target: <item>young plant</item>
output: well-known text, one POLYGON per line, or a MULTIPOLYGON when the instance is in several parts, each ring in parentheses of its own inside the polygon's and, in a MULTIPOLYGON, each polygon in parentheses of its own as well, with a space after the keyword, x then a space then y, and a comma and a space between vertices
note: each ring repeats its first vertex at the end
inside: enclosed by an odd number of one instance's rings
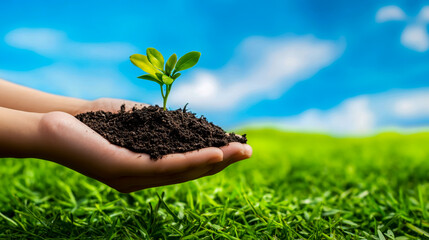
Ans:
POLYGON ((139 78, 155 82, 159 84, 161 89, 161 93, 163 98, 163 109, 166 110, 166 106, 167 100, 174 82, 181 74, 179 72, 190 68, 196 65, 200 57, 201 53, 194 51, 188 53, 183 56, 177 61, 177 55, 175 54, 171 55, 167 61, 164 66, 164 59, 161 53, 154 48, 147 48, 146 55, 138 54, 134 54, 130 56, 131 62, 136 66, 140 68, 148 74, 137 77, 139 78))

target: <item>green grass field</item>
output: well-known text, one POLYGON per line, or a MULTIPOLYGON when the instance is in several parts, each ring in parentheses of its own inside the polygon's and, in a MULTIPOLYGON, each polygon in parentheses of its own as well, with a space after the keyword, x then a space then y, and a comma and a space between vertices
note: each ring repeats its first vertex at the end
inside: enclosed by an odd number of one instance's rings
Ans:
POLYGON ((246 131, 254 150, 253 158, 237 164, 214 176, 183 184, 145 190, 130 194, 121 194, 93 180, 53 163, 32 159, 0 159, 0 239, 44 239, 48 238, 81 239, 304 239, 429 239, 429 133, 406 135, 387 133, 367 138, 335 138, 324 135, 287 133, 266 129, 246 131))

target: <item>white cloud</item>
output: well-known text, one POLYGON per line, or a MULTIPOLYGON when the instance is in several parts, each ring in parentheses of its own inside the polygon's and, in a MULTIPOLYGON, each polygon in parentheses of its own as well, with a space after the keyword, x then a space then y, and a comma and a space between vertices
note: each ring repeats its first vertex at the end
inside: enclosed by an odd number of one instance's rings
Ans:
POLYGON ((379 9, 376 14, 376 21, 380 23, 382 22, 391 21, 405 20, 406 18, 406 16, 402 9, 397 6, 392 5, 390 6, 386 6, 379 9))
POLYGON ((124 61, 128 61, 128 56, 136 52, 135 47, 127 43, 116 43, 112 42, 100 43, 96 43, 78 42, 70 40, 64 32, 52 29, 42 28, 35 29, 27 28, 19 28, 8 33, 5 37, 6 43, 14 47, 28 50, 52 59, 54 64, 28 71, 0 70, 0 77, 16 83, 53 93, 62 95, 92 99, 100 97, 124 97, 144 95, 138 92, 146 92, 133 84, 121 74, 118 68, 120 63, 124 61))
MULTIPOLYGON (((270 125, 285 129, 297 131, 303 131, 322 132, 341 135, 347 134, 358 135, 364 135, 369 134, 386 129, 407 130, 419 129, 423 126, 417 126, 410 123, 420 120, 429 119, 429 88, 422 89, 402 90, 395 90, 388 92, 370 95, 363 95, 347 99, 335 107, 328 110, 310 109, 298 115, 289 117, 266 119, 260 119, 248 124, 250 126, 263 126, 270 125)), ((429 127, 429 122, 425 127, 429 127)))
POLYGON ((425 23, 429 23, 429 6, 424 6, 426 7, 423 7, 419 13, 417 19, 418 17, 418 21, 425 22, 425 23))
POLYGON ((340 56, 344 48, 344 44, 331 41, 320 40, 310 36, 295 37, 268 38, 260 37, 251 37, 247 39, 240 45, 234 58, 223 68, 217 71, 201 70, 194 72, 193 76, 189 81, 177 84, 170 98, 171 102, 182 106, 189 101, 193 109, 229 110, 240 104, 244 104, 266 98, 276 98, 295 83, 309 78, 323 68, 329 65, 340 56))
POLYGON ((93 59, 98 61, 103 60, 111 61, 116 60, 122 61, 135 52, 135 47, 127 43, 110 42, 106 43, 92 43, 76 42, 68 39, 64 32, 52 29, 40 28, 19 28, 8 33, 5 37, 5 42, 11 46, 18 48, 30 50, 35 52, 43 56, 52 57, 52 58, 93 59))
POLYGON ((401 36, 401 43, 405 46, 416 51, 423 52, 429 49, 429 36, 425 25, 423 24, 416 23, 414 24, 408 25, 404 30, 401 36))
POLYGON ((66 35, 62 32, 50 29, 37 29, 19 28, 21 29, 16 29, 8 33, 5 37, 5 42, 13 47, 30 50, 38 53, 42 55, 48 55, 55 54, 56 52, 61 50, 61 46, 66 39, 66 35))
POLYGON ((404 118, 411 119, 423 117, 429 117, 429 91, 418 91, 411 95, 398 97, 392 104, 393 108, 393 112, 399 117, 404 118))
POLYGON ((278 121, 274 120, 273 124, 282 128, 305 131, 328 132, 338 134, 342 133, 357 134, 366 134, 373 130, 375 123, 374 115, 369 106, 369 99, 365 96, 353 98, 345 101, 333 109, 327 111, 323 111, 316 109, 310 109, 297 116, 285 118, 278 121))
MULTIPOLYGON (((429 35, 427 29, 427 25, 429 22, 429 6, 424 6, 416 17, 409 19, 407 25, 403 31, 401 35, 401 43, 406 47, 419 52, 426 52, 429 48, 429 35)), ((392 6, 381 7, 376 14, 376 22, 399 21, 404 20, 408 20, 403 10, 396 6, 392 6)))

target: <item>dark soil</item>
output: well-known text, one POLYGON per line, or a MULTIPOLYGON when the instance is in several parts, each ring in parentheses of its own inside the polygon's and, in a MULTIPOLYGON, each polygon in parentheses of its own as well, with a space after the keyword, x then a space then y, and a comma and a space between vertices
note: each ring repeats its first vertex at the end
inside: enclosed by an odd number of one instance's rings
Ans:
POLYGON ((233 133, 228 134, 221 128, 208 121, 204 116, 196 117, 197 114, 187 111, 186 108, 172 111, 165 111, 161 108, 157 106, 150 106, 139 109, 134 108, 130 111, 126 111, 123 105, 120 112, 114 113, 101 111, 82 113, 75 117, 81 121, 101 135, 113 144, 123 147, 135 152, 149 154, 151 159, 155 160, 167 154, 176 153, 182 153, 208 147, 219 147, 224 146, 231 142, 247 143, 246 134, 240 136, 233 133))

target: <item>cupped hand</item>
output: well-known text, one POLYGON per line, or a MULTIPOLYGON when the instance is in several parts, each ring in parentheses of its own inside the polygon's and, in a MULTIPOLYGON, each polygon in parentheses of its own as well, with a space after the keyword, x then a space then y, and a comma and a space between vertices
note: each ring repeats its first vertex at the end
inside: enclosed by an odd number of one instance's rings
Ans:
MULTIPOLYGON (((78 120, 71 115, 63 112, 52 112, 44 115, 40 124, 40 131, 44 140, 43 157, 68 167, 83 174, 98 180, 112 187, 121 192, 127 193, 147 188, 184 182, 217 173, 233 163, 250 157, 252 153, 251 147, 247 144, 233 143, 220 148, 211 147, 185 153, 169 154, 156 161, 150 159, 148 154, 136 153, 110 143, 100 135, 78 120)), ((119 102, 106 106, 114 108, 120 107, 119 102)), ((98 109, 106 110, 105 105, 98 109)))

